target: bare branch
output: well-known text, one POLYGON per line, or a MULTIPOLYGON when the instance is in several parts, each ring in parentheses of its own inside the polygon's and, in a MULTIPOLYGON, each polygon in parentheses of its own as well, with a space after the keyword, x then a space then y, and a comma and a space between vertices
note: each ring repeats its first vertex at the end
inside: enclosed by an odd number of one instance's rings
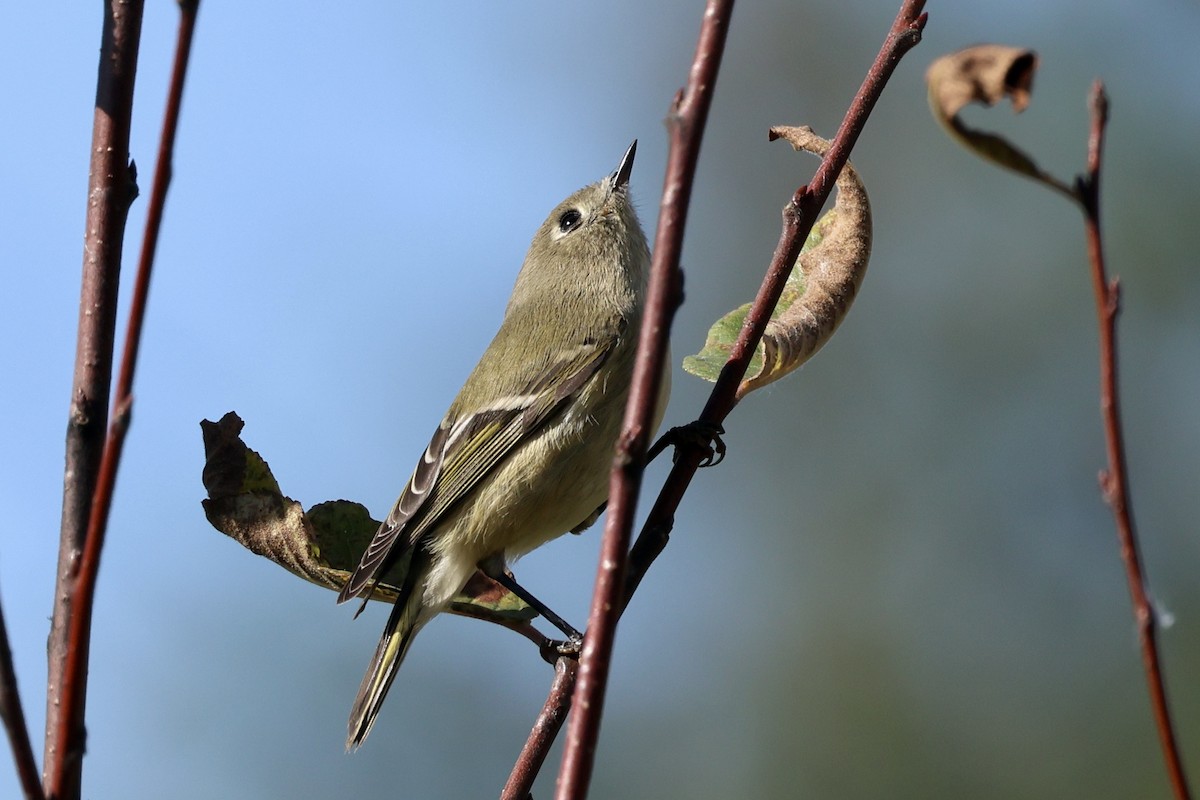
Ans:
POLYGON ((677 95, 667 119, 670 145, 663 197, 656 234, 648 296, 624 426, 614 462, 600 561, 573 701, 576 712, 571 718, 555 796, 562 800, 585 797, 590 781, 603 707, 616 626, 623 604, 625 573, 635 508, 640 489, 653 415, 667 353, 671 323, 680 298, 681 281, 679 262, 696 163, 720 65, 733 7, 733 0, 709 0, 704 15, 696 51, 686 88, 677 95))
POLYGON ((94 115, 77 347, 66 442, 64 490, 59 557, 48 651, 46 735, 43 767, 47 793, 57 798, 79 797, 82 759, 84 686, 77 689, 78 700, 67 706, 62 703, 68 658, 87 668, 88 641, 69 643, 69 631, 75 616, 75 586, 101 461, 110 393, 119 273, 128 210, 137 193, 135 172, 129 160, 130 125, 143 6, 142 0, 111 0, 105 6, 94 115), (58 736, 60 731, 69 731, 70 737, 58 736))
POLYGON ((1100 332, 1101 407, 1105 434, 1108 466, 1100 475, 1102 493, 1115 517, 1122 559, 1125 565, 1151 701, 1169 778, 1175 797, 1184 800, 1191 796, 1172 721, 1157 643, 1157 618, 1148 589, 1133 520, 1120 411, 1117 366, 1116 323, 1120 307, 1120 287, 1118 279, 1108 280, 1105 262, 1100 215, 1100 181, 1103 145, 1108 115, 1108 100, 1101 81, 1096 81, 1089 98, 1091 117, 1086 173, 1078 182, 1077 193, 1085 216, 1086 238, 1100 332))
POLYGON ((576 685, 579 664, 574 658, 562 657, 555 663, 555 677, 543 708, 539 714, 529 737, 501 794, 501 800, 524 800, 531 797, 532 786, 566 717, 571 705, 571 697, 576 685))

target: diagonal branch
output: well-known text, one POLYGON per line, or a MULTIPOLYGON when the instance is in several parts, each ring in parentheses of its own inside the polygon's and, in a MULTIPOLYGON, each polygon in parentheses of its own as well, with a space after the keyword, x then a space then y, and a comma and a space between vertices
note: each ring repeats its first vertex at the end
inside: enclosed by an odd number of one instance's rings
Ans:
POLYGON ((531 797, 531 788, 542 766, 557 735, 566 719, 571 703, 571 696, 576 686, 579 666, 575 658, 561 657, 555 662, 555 676, 549 695, 517 760, 501 795, 502 800, 526 800, 531 797))
POLYGON ((575 714, 571 716, 556 792, 558 799, 586 797, 593 766, 617 621, 621 611, 633 517, 640 488, 656 400, 667 355, 670 327, 681 296, 680 256, 696 163, 723 53, 733 7, 733 0, 708 0, 687 87, 677 95, 667 119, 670 142, 666 177, 658 224, 645 315, 641 328, 637 358, 623 428, 614 462, 600 561, 573 701, 575 714))
MULTIPOLYGON (((672 294, 651 294, 639 355, 639 377, 633 385, 643 393, 632 395, 623 445, 619 450, 611 491, 608 522, 575 701, 578 711, 571 723, 556 796, 562 798, 584 797, 590 779, 614 626, 651 562, 665 546, 676 509, 706 451, 702 445, 682 448, 637 543, 629 553, 628 573, 619 592, 613 585, 626 571, 626 552, 641 472, 641 455, 645 453, 645 427, 653 395, 640 387, 654 383, 668 333, 678 288, 672 294)), ((918 43, 927 18, 922 14, 923 0, 906 0, 886 41, 855 98, 830 149, 810 185, 797 191, 784 211, 784 230, 770 267, 734 351, 700 419, 718 426, 737 402, 737 389, 802 245, 883 88, 902 56, 918 43)), ((670 277, 679 280, 678 260, 696 160, 721 51, 711 49, 723 45, 732 3, 709 2, 688 87, 678 95, 668 120, 671 148, 654 254, 652 286, 664 289, 670 277)), ((533 780, 529 775, 528 784, 506 786, 504 798, 523 798, 533 780)), ((563 701, 553 691, 542 714, 563 701)))
POLYGON ((1120 285, 1118 279, 1107 279, 1100 216, 1100 181, 1103 143, 1108 116, 1108 101, 1102 82, 1096 81, 1089 98, 1091 117, 1086 174, 1078 180, 1077 193, 1085 218, 1087 246, 1098 316, 1100 339, 1101 405, 1105 435, 1108 466, 1099 476, 1103 494, 1115 517, 1122 558, 1125 565, 1151 701, 1169 778, 1175 797, 1184 800, 1191 796, 1172 721, 1157 643, 1157 620, 1142 564, 1132 513, 1120 412, 1117 367, 1116 322, 1120 307, 1120 285))
MULTIPOLYGON (((53 798, 78 797, 85 732, 83 727, 89 642, 94 593, 119 464, 133 406, 132 389, 154 259, 167 191, 171 179, 174 142, 199 0, 182 1, 175 56, 143 242, 135 283, 112 416, 101 459, 81 553, 70 589, 70 614, 66 625, 67 643, 59 695, 60 725, 47 731, 47 749, 59 754, 53 766, 46 764, 46 793, 53 798)), ((136 7, 139 19, 130 46, 136 63, 136 40, 140 32, 140 5, 136 7)), ((119 260, 110 267, 119 272, 119 260)))
MULTIPOLYGON (((885 41, 854 98, 830 147, 809 184, 798 189, 783 211, 783 230, 764 280, 754 301, 729 359, 712 391, 700 418, 705 424, 720 426, 739 400, 737 391, 801 248, 862 130, 870 113, 903 55, 918 44, 927 18, 922 12, 925 0, 905 0, 885 41)), ((666 546, 676 510, 707 451, 699 443, 679 447, 675 465, 666 480, 640 534, 631 551, 624 603, 628 603, 648 568, 666 546)))

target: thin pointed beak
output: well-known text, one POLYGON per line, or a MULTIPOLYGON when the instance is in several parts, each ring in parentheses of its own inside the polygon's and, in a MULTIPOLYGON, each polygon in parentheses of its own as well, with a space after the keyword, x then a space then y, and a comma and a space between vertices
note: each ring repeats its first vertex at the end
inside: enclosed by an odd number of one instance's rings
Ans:
POLYGON ((619 163, 619 165, 611 177, 613 189, 618 190, 625 188, 628 184, 632 171, 637 145, 636 138, 631 144, 619 163))

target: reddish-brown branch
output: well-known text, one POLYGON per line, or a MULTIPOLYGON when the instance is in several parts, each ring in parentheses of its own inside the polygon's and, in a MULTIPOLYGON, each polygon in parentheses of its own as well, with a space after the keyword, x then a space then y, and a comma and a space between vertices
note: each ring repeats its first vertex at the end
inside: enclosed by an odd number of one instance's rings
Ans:
POLYGON ((70 642, 69 633, 75 614, 75 583, 100 467, 110 393, 119 275, 127 211, 136 195, 135 174, 129 159, 129 137, 143 1, 110 0, 105 7, 93 124, 77 348, 66 441, 64 490, 59 557, 48 651, 47 709, 43 772, 48 795, 58 798, 79 797, 83 738, 83 686, 77 690, 78 701, 66 706, 62 701, 69 659, 87 667, 88 642, 70 642), (70 731, 77 747, 66 749, 59 731, 70 731))
POLYGON ((1086 238, 1100 332, 1101 407, 1105 434, 1108 466, 1100 475, 1102 492, 1115 517, 1122 558, 1125 566, 1152 705, 1169 778, 1176 798, 1185 800, 1191 796, 1171 716, 1157 642, 1157 619, 1147 586, 1132 514, 1119 401, 1117 365, 1116 323, 1120 307, 1120 285, 1117 279, 1108 280, 1104 255, 1100 214, 1100 183, 1103 144, 1108 115, 1108 100, 1101 81, 1094 84, 1089 100, 1091 115, 1086 174, 1079 182, 1078 193, 1085 216, 1086 238))
POLYGON ((543 708, 537 718, 525 745, 501 794, 501 800, 525 800, 531 796, 532 786, 568 713, 578 674, 578 662, 572 658, 563 657, 558 659, 555 665, 555 677, 543 708))
POLYGON ((648 296, 628 405, 610 482, 610 492, 598 571, 572 704, 575 712, 571 717, 555 796, 561 800, 585 798, 591 778, 617 622, 623 605, 626 569, 635 507, 638 498, 652 421, 668 347, 670 327, 681 295, 679 263, 696 164, 719 69, 733 7, 733 0, 708 0, 687 87, 677 95, 667 119, 670 144, 665 182, 655 241, 648 296))
POLYGON ((44 796, 17 685, 12 655, 2 610, 0 610, 0 716, 9 739, 18 776, 26 800, 43 800, 44 796))
MULTIPOLYGON (((180 2, 181 13, 175 57, 145 229, 113 411, 94 490, 85 539, 70 592, 71 615, 67 624, 67 648, 59 698, 62 723, 53 731, 55 752, 65 755, 46 774, 46 794, 54 798, 77 797, 84 742, 83 726, 89 643, 94 593, 118 469, 133 405, 132 387, 157 241, 172 170, 173 147, 199 0, 180 2)), ((134 34, 140 35, 140 19, 134 34)))

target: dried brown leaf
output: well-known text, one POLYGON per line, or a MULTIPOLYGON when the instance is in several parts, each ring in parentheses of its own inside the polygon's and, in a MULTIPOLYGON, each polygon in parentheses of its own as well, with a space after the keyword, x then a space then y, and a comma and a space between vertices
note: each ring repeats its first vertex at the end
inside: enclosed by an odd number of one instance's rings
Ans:
POLYGON ((953 118, 968 104, 975 102, 991 106, 1010 96, 1015 112, 1022 112, 1029 105, 1033 79, 1038 65, 1038 57, 1034 51, 1000 45, 986 44, 972 47, 944 56, 934 61, 927 70, 926 76, 931 102, 939 118, 953 118))
MULTIPOLYGON (((786 307, 781 302, 765 331, 761 345, 763 361, 761 369, 745 378, 738 390, 739 397, 781 378, 798 368, 816 353, 832 336, 848 312, 865 276, 871 250, 872 224, 870 204, 864 185, 852 164, 848 161, 836 181, 837 193, 834 208, 819 220, 819 243, 799 255, 793 275, 801 280, 799 295, 786 307)), ((784 139, 796 150, 809 152, 824 157, 832 143, 815 134, 808 126, 776 126, 769 130, 769 140, 784 139)))
POLYGON ((1031 50, 992 44, 976 45, 942 57, 932 63, 926 73, 929 103, 935 117, 955 140, 981 157, 1038 181, 1055 190, 1074 197, 1074 190, 1039 167, 1034 159, 1000 135, 971 128, 958 115, 971 102, 990 107, 1007 97, 1011 100, 1015 112, 1024 111, 1031 99, 1033 78, 1038 65, 1038 56, 1031 50))

